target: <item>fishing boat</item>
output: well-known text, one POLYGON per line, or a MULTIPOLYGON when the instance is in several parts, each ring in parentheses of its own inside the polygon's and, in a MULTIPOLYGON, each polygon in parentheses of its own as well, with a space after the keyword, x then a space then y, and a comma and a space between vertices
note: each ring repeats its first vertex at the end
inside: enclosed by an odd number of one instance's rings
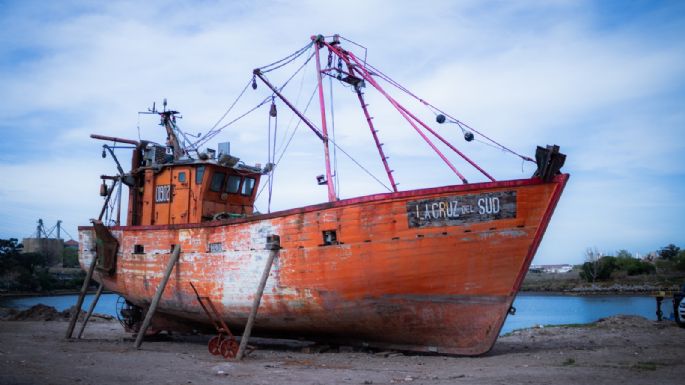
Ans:
MULTIPOLYGON (((457 355, 481 355, 492 348, 541 241, 569 176, 560 171, 565 159, 557 146, 536 147, 535 159, 514 152, 414 94, 368 63, 363 55, 345 47, 349 41, 339 36, 315 35, 306 46, 278 62, 253 70, 249 84, 267 90, 266 103, 272 102, 269 114, 276 117, 276 102, 296 116, 322 142, 326 173, 318 177, 318 184, 327 188, 327 202, 272 212, 258 212, 254 206, 261 180, 269 182, 278 165, 274 156, 264 166, 245 164, 222 143, 217 151, 201 151, 199 142, 183 133, 177 123, 178 111, 153 107, 148 112, 159 116, 168 140, 164 144, 99 135, 91 136, 107 142, 102 151, 117 160, 118 174, 102 177, 101 195, 106 199, 99 217, 88 226, 79 227, 80 263, 85 270, 95 263, 94 280, 125 298, 125 324, 136 332, 162 280, 174 248, 181 250, 153 318, 153 328, 160 331, 211 324, 213 313, 232 330, 240 332, 246 324, 266 262, 274 247, 266 239, 280 239, 254 325, 256 335, 298 337, 349 345, 457 355), (341 83, 355 94, 387 176, 389 192, 339 199, 331 165, 331 147, 340 148, 329 133, 330 116, 326 116, 324 78, 341 83), (365 92, 378 91, 455 175, 458 184, 407 190, 399 190, 364 96, 365 92), (531 178, 497 181, 433 127, 440 124, 451 124, 463 133, 466 143, 476 138, 537 165, 531 178), (298 59, 315 67, 320 120, 316 124, 286 96, 282 86, 273 85, 266 74, 298 59), (435 112, 435 122, 427 123, 392 96, 390 89, 407 94, 435 112), (440 148, 475 168, 485 180, 471 184, 440 148), (128 146, 132 150, 131 171, 124 171, 113 150, 128 146), (125 225, 122 221, 121 185, 129 186, 125 225)), ((212 130, 202 138, 212 137, 218 130, 212 130)))

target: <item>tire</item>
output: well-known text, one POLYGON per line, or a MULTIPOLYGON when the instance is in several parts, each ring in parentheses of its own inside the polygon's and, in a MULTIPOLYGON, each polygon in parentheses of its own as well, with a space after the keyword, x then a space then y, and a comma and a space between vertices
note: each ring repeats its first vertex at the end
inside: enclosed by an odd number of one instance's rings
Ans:
POLYGON ((681 295, 674 295, 674 314, 676 323, 681 327, 685 327, 685 310, 680 310, 685 308, 685 296, 681 295))

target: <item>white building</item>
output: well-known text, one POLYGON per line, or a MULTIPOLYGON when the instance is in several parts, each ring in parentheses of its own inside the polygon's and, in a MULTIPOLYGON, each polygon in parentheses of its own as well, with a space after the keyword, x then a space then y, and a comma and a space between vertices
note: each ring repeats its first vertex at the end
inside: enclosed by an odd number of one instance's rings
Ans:
POLYGON ((531 265, 529 269, 531 271, 535 271, 547 273, 566 273, 570 272, 573 268, 573 266, 568 264, 556 264, 554 265, 531 265))

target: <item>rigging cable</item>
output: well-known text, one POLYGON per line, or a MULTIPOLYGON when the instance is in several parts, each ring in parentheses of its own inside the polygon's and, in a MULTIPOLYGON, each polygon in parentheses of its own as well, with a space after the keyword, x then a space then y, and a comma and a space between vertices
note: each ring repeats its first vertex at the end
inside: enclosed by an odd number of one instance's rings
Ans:
POLYGON ((534 162, 534 160, 529 157, 520 154, 512 150, 477 130, 462 122, 436 107, 427 101, 420 98, 409 90, 370 64, 369 63, 365 63, 369 68, 373 70, 375 75, 404 92, 429 108, 437 115, 436 111, 448 117, 456 123, 463 131, 465 126, 469 130, 476 133, 497 146, 504 151, 508 152, 519 157, 524 160, 534 162))
MULTIPOLYGON (((302 94, 304 87, 304 81, 306 77, 307 73, 307 68, 309 67, 304 67, 302 72, 302 76, 300 80, 300 85, 294 103, 295 107, 299 104, 302 94)), ((280 153, 283 146, 286 142, 286 138, 288 138, 289 132, 294 120, 296 119, 296 115, 292 114, 289 121, 286 129, 283 135, 282 141, 280 143, 280 148, 275 151, 280 153)), ((307 109, 311 100, 311 96, 307 105, 307 109)), ((299 125, 301 121, 298 119, 297 125, 299 125)))
MULTIPOLYGON (((267 96, 256 106, 246 112, 238 117, 220 127, 215 129, 210 135, 209 133, 200 140, 204 143, 212 138, 222 131, 222 130, 251 113, 268 102, 271 98, 271 96, 267 96)), ((313 54, 308 57, 308 58, 286 81, 278 90, 282 91, 286 86, 306 65, 313 57, 315 55, 313 54)), ((239 99, 244 92, 241 92, 238 98, 239 99)), ((248 84, 252 83, 253 79, 252 78, 248 84)))
MULTIPOLYGON (((295 127, 292 133, 289 138, 285 144, 285 146, 279 156, 278 160, 275 161, 274 170, 280 162, 288 148, 302 121, 301 119, 298 119, 295 127)), ((306 113, 316 93, 318 87, 315 86, 305 107, 302 113, 306 113)), ((256 196, 255 200, 260 196, 267 184, 261 186, 256 196)))
POLYGON ((221 117, 208 132, 193 145, 196 149, 197 148, 213 137, 215 134, 214 133, 217 127, 230 112, 239 100, 244 94, 252 82, 252 80, 249 80, 243 89, 238 96, 229 107, 221 117))
POLYGON ((351 160, 368 175, 370 176, 390 192, 394 191, 387 186, 383 183, 383 182, 364 167, 355 159, 336 143, 332 140, 329 139, 333 144, 336 147, 345 155, 351 160))
MULTIPOLYGON (((386 185, 377 177, 367 169, 364 167, 355 159, 342 148, 333 140, 329 138, 329 141, 346 156, 363 171, 382 186, 390 192, 394 191, 386 185)), ((302 122, 302 120, 298 120, 298 122, 293 132, 287 142, 284 148, 276 162, 274 168, 279 164, 290 144, 297 130, 302 122)), ((308 103, 302 113, 306 113, 316 93, 318 86, 315 86, 311 94, 308 103)), ((263 191, 266 185, 262 185, 262 186, 255 197, 259 197, 263 191)))
POLYGON ((63 226, 61 229, 61 231, 62 231, 67 234, 70 238, 70 239, 74 240, 73 236, 67 231, 66 230, 63 226))
MULTIPOLYGON (((121 193, 121 189, 117 189, 117 194, 113 198, 115 199, 110 199, 105 210, 103 223, 106 223, 106 226, 112 226, 114 221, 112 217, 116 203, 120 198, 119 194, 121 193)), ((119 178, 112 183, 111 189, 116 188, 118 183, 120 183, 119 178)))
MULTIPOLYGON (((246 91, 254 79, 250 79, 237 97, 221 117, 212 127, 205 136, 192 145, 198 147, 216 135, 215 130, 220 131, 226 126, 217 129, 218 125, 223 121, 246 91)), ((313 42, 310 42, 302 48, 289 55, 284 58, 270 64, 258 68, 264 73, 269 72, 288 64, 304 53, 305 51, 311 47, 313 42), (286 60, 289 60, 276 67, 269 68, 286 60)))
POLYGON ((261 67, 258 67, 262 73, 270 72, 274 70, 278 69, 288 64, 294 60, 305 52, 312 46, 314 42, 312 41, 306 45, 293 53, 275 62, 266 65, 261 67), (276 65, 280 63, 283 64, 276 65))

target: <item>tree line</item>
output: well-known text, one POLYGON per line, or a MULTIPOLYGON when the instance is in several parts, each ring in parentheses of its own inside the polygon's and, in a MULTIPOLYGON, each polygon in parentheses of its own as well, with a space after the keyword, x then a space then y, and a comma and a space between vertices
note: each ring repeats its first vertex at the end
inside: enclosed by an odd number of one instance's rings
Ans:
POLYGON ((586 262, 581 266, 580 277, 589 282, 601 281, 610 279, 615 272, 624 272, 626 275, 631 276, 656 273, 657 269, 669 272, 685 272, 685 251, 673 243, 661 248, 654 254, 650 254, 647 258, 641 259, 633 257, 627 250, 618 250, 615 256, 608 255, 604 255, 596 249, 587 249, 585 254, 586 258, 586 262))
MULTIPOLYGON (((65 280, 59 280, 49 272, 48 256, 41 253, 22 253, 22 244, 16 238, 0 239, 0 289, 10 291, 42 291, 60 289, 71 289, 80 287, 86 274, 81 274, 76 278, 65 280)), ((62 257, 64 267, 78 267, 78 259, 77 250, 65 247, 62 257)))

